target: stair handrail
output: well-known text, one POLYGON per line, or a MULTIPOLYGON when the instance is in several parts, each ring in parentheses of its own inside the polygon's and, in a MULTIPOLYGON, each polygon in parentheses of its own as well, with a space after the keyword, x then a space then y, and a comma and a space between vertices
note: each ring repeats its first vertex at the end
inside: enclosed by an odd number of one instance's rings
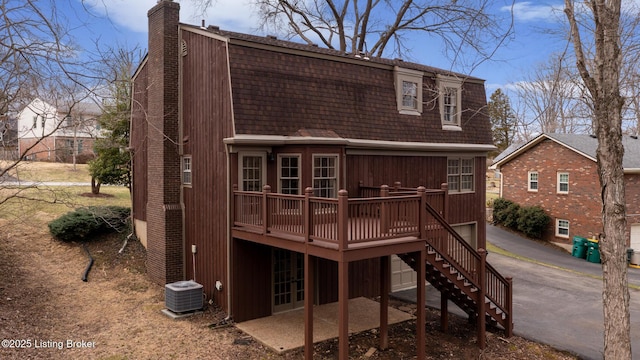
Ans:
MULTIPOLYGON (((511 282, 501 275, 494 267, 487 263, 485 267, 485 274, 480 278, 473 275, 478 269, 465 269, 453 256, 442 249, 438 249, 427 237, 426 242, 435 250, 468 281, 475 286, 482 286, 486 297, 507 316, 507 319, 510 323, 511 311, 510 313, 509 299, 511 291, 511 282), (487 277, 490 276, 497 280, 504 289, 503 293, 505 294, 503 302, 497 294, 497 289, 492 287, 487 288, 487 277)), ((476 265, 481 261, 480 254, 459 235, 437 211, 427 203, 425 208, 441 226, 476 259, 476 265)))

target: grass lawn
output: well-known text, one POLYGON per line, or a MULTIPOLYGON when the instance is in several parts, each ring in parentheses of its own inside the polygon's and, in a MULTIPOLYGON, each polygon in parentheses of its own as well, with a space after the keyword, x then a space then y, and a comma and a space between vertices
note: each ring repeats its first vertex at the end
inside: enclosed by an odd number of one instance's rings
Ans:
MULTIPOLYGON (((87 206, 101 206, 114 205, 127 207, 131 206, 129 190, 125 187, 117 186, 102 186, 99 196, 92 196, 90 186, 47 186, 25 187, 19 188, 4 186, 0 182, 0 219, 14 220, 18 219, 30 222, 34 225, 45 224, 61 215, 80 207, 87 206)), ((76 182, 90 182, 90 177, 88 171, 88 165, 78 163, 75 170, 71 164, 39 162, 20 162, 16 169, 10 171, 12 176, 18 176, 21 180, 46 182, 51 181, 76 182)), ((7 162, 0 162, 0 166, 7 167, 7 162)))
MULTIPOLYGON (((20 161, 17 166, 9 171, 9 175, 24 181, 34 181, 43 182, 47 181, 56 182, 90 182, 91 178, 87 164, 76 164, 75 167, 71 164, 57 163, 42 162, 20 161)), ((0 168, 7 168, 11 163, 0 159, 0 168)))

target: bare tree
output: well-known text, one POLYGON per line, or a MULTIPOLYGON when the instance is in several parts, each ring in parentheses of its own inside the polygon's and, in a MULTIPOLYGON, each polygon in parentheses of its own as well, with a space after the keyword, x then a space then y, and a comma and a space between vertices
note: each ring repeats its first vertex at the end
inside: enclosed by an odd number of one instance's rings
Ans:
MULTIPOLYGON (((497 47, 507 40, 511 31, 512 19, 499 19, 495 13, 487 9, 494 2, 487 0, 406 0, 400 1, 378 0, 348 0, 344 1, 324 0, 297 1, 293 0, 251 0, 258 10, 262 28, 269 31, 273 30, 283 33, 286 38, 298 37, 309 44, 320 44, 325 47, 353 54, 365 53, 372 56, 401 57, 410 57, 411 50, 408 39, 415 34, 436 38, 444 44, 443 51, 454 63, 466 60, 472 67, 491 58, 497 47)), ((191 0, 203 12, 215 4, 215 0, 191 0)))
MULTIPOLYGON (((82 99, 87 97, 86 87, 82 85, 83 64, 78 60, 77 48, 67 26, 67 22, 57 10, 58 2, 43 0, 0 0, 0 92, 3 96, 3 111, 13 116, 23 109, 35 98, 40 98, 59 108, 64 107, 70 111, 82 99)), ((36 141, 22 148, 16 159, 4 162, 0 165, 0 186, 4 190, 0 196, 0 205, 11 199, 19 199, 57 202, 55 193, 52 197, 36 196, 25 187, 18 187, 6 184, 6 174, 16 174, 24 156, 63 125, 60 121, 51 127, 40 126, 41 132, 36 141)))
POLYGON ((591 111, 588 104, 589 95, 586 90, 574 67, 568 62, 566 52, 561 54, 555 54, 547 61, 536 66, 526 79, 515 84, 520 109, 519 126, 520 135, 527 140, 541 132, 550 133, 591 133, 591 111))
POLYGON ((603 265, 604 359, 631 359, 629 296, 626 258, 626 221, 624 176, 622 162, 624 151, 622 143, 622 113, 624 102, 620 89, 620 80, 623 62, 623 50, 621 46, 621 0, 590 0, 584 2, 589 11, 575 12, 574 0, 565 0, 565 13, 569 22, 576 60, 576 64, 582 79, 591 96, 594 115, 593 124, 598 139, 597 158, 598 175, 601 184, 603 227, 603 232, 600 236, 600 250, 602 254, 603 265), (585 52, 585 38, 593 42, 593 59, 588 58, 585 52))
POLYGON ((100 78, 106 79, 102 104, 103 111, 99 120, 102 127, 108 131, 105 137, 97 140, 95 148, 97 157, 89 163, 92 191, 95 195, 99 192, 101 184, 118 185, 125 186, 131 190, 131 158, 128 150, 130 134, 131 103, 132 77, 136 66, 142 58, 142 52, 136 47, 131 49, 121 46, 99 51, 99 58, 105 60, 98 63, 101 65, 96 70, 96 74, 100 74, 100 78))

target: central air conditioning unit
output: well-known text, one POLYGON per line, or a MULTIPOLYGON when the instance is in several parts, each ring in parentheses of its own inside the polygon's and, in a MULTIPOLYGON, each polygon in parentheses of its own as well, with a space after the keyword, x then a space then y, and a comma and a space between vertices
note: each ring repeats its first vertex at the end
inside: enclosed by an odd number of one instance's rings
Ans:
POLYGON ((203 308, 203 286, 193 281, 179 281, 165 285, 165 306, 171 311, 177 313, 190 312, 188 311, 199 310, 203 308))

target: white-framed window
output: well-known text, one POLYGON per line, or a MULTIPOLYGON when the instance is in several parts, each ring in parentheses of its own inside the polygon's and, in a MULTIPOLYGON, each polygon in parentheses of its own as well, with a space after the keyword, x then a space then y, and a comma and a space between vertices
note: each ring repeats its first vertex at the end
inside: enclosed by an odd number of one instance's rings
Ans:
POLYGON ((239 153, 239 168, 240 190, 243 191, 256 191, 261 192, 266 178, 266 153, 248 153, 239 153))
POLYGON ((442 125, 444 130, 461 130, 461 81, 457 78, 441 76, 438 76, 439 104, 442 125))
POLYGON ((190 155, 185 155, 182 159, 182 181, 183 185, 191 185, 192 183, 192 159, 190 155))
POLYGON ((322 197, 333 198, 337 197, 338 163, 338 155, 313 155, 313 186, 316 196, 322 197))
POLYGON ((37 127, 37 123, 38 117, 36 114, 34 117, 33 115, 33 120, 32 129, 36 129, 37 127))
POLYGON ((284 194, 298 195, 301 193, 300 186, 301 183, 300 178, 300 163, 301 156, 298 154, 278 154, 278 165, 279 187, 278 192, 284 194))
POLYGON ((569 192, 569 173, 565 172, 559 172, 557 175, 557 193, 562 194, 568 194, 569 192))
POLYGON ((447 161, 447 180, 449 192, 474 192, 474 158, 449 158, 447 161))
POLYGON ((65 148, 69 155, 73 155, 74 147, 74 141, 71 139, 66 139, 65 144, 66 142, 66 144, 65 148))
POLYGON ((538 190, 538 182, 539 176, 538 172, 534 171, 530 171, 532 172, 528 172, 528 191, 537 192, 538 190))
POLYGON ((402 114, 413 115, 420 115, 422 112, 422 84, 423 72, 403 68, 395 66, 394 69, 394 73, 396 93, 397 107, 398 111, 402 114))
POLYGON ((402 80, 402 108, 408 108, 412 110, 417 110, 417 83, 415 82, 402 80))
POLYGON ((559 237, 568 238, 569 236, 569 226, 570 224, 568 220, 560 219, 556 219, 556 236, 559 237))

